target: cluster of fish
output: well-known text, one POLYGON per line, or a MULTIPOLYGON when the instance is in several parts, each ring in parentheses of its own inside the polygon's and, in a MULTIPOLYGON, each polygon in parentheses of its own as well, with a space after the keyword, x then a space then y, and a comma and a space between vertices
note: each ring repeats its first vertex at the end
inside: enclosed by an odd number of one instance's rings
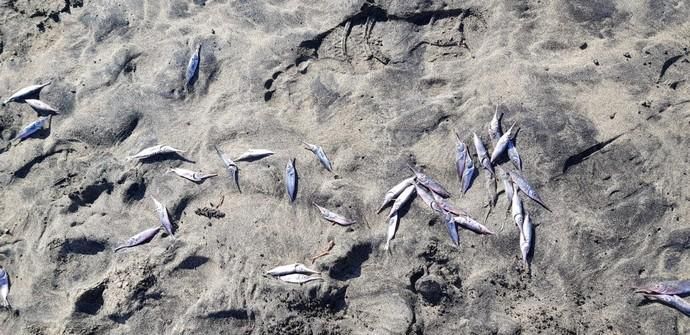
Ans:
POLYGON ((22 128, 17 135, 14 140, 20 142, 24 140, 45 127, 47 123, 49 127, 52 115, 59 114, 58 110, 44 102, 38 99, 41 90, 45 87, 51 84, 51 82, 46 82, 46 83, 28 86, 21 89, 16 92, 3 102, 3 106, 11 102, 21 103, 25 103, 34 109, 39 116, 39 118, 22 128))
POLYGON ((266 275, 279 279, 285 282, 297 284, 303 284, 311 281, 318 280, 322 280, 322 277, 320 276, 320 272, 310 269, 303 264, 299 263, 292 264, 286 265, 276 267, 266 272, 266 275))
MULTIPOLYGON (((160 231, 160 227, 156 226, 142 231, 131 237, 122 244, 114 248, 114 253, 122 249, 134 247, 148 242, 160 231)), ((156 212, 159 217, 159 221, 160 225, 171 238, 175 239, 173 232, 173 228, 168 215, 167 208, 152 196, 151 197, 156 208, 156 212)))
POLYGON ((678 280, 676 281, 667 281, 644 285, 635 288, 635 293, 641 293, 647 300, 654 301, 661 303, 676 309, 685 315, 690 317, 690 303, 681 298, 690 295, 690 280, 678 280))

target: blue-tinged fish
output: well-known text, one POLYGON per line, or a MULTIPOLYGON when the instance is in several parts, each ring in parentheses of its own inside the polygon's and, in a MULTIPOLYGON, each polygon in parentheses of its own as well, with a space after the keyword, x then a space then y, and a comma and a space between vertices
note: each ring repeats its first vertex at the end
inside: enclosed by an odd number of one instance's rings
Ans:
POLYGON ((407 166, 414 172, 416 179, 417 183, 418 182, 433 192, 445 198, 450 197, 450 193, 437 181, 425 174, 417 170, 410 165, 407 166))
POLYGON ((515 139, 511 139, 508 143, 507 148, 507 152, 510 159, 513 164, 518 170, 522 171, 522 162, 515 144, 515 139))
POLYGON ((513 135, 513 129, 516 123, 513 123, 506 133, 501 136, 496 143, 493 151, 491 157, 491 162, 493 163, 507 150, 508 144, 511 139, 513 135))
POLYGON ((332 172, 332 164, 331 162, 326 155, 322 147, 317 145, 311 144, 308 143, 303 141, 304 146, 305 144, 305 149, 309 150, 314 153, 322 165, 330 172, 332 172))
POLYGON ((188 92, 192 87, 198 78, 199 73, 201 44, 199 44, 196 50, 192 55, 188 63, 185 75, 185 88, 188 92))
POLYGON ((661 294, 657 295, 653 294, 643 294, 646 299, 659 302, 668 306, 674 308, 682 313, 686 316, 690 316, 690 303, 680 297, 676 295, 669 295, 661 294))
POLYGON ((445 212, 443 215, 443 219, 451 239, 452 243, 457 247, 459 246, 459 236, 457 226, 455 219, 451 213, 445 212))
POLYGON ((15 140, 23 141, 30 136, 40 130, 44 128, 45 124, 50 121, 51 115, 46 117, 42 117, 24 127, 15 138, 15 140))
POLYGON ((473 163, 471 156, 468 154, 466 156, 465 169, 462 180, 463 181, 463 185, 462 190, 464 194, 468 191, 472 184, 474 179, 476 170, 473 163))
POLYGON ((517 172, 512 171, 508 171, 508 175, 509 174, 513 182, 518 186, 520 190, 533 200, 549 211, 551 211, 542 200, 539 195, 533 187, 529 185, 529 184, 523 176, 517 172))
POLYGON ((241 192, 240 185, 239 187, 238 172, 239 168, 235 162, 227 157, 215 144, 214 148, 217 154, 223 162, 225 167, 229 174, 232 180, 234 181, 239 192, 241 192))
POLYGON ((169 236, 173 239, 175 239, 173 232, 173 227, 171 223, 168 215, 167 208, 163 205, 156 199, 152 195, 150 199, 152 199, 156 208, 156 211, 159 217, 159 221, 161 225, 169 236))
POLYGON ((286 164, 285 175, 286 190, 287 192, 291 203, 296 199, 297 186, 297 175, 296 170, 294 165, 295 161, 295 158, 293 158, 286 164))
POLYGON ((114 253, 121 249, 128 248, 140 245, 149 241, 157 234, 161 227, 153 227, 155 228, 150 228, 143 231, 133 236, 126 241, 122 244, 118 246, 114 249, 114 253))
POLYGON ((494 170, 486 148, 481 140, 476 133, 473 133, 473 140, 474 144, 477 154, 479 160, 483 168, 493 176, 494 174, 494 170))
POLYGON ((0 268, 0 298, 2 298, 1 302, 3 307, 11 309, 11 306, 9 302, 7 297, 8 297, 10 285, 9 278, 7 271, 3 268, 0 268))

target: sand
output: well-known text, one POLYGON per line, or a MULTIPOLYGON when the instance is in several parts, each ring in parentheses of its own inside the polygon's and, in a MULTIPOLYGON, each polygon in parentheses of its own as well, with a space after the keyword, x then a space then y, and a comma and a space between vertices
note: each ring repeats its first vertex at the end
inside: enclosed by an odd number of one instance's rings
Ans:
POLYGON ((688 2, 678 1, 230 1, 52 1, 0 0, 0 100, 27 85, 51 81, 39 98, 60 111, 49 128, 18 144, 10 140, 37 116, 27 104, 11 103, 0 108, 0 264, 10 273, 12 311, 0 312, 1 334, 688 334, 690 320, 675 310, 634 296, 630 287, 658 280, 688 279, 690 238, 688 177, 690 114, 688 2), (454 169, 455 131, 469 144, 474 131, 488 144, 487 127, 497 105, 504 114, 504 127, 515 121, 520 129, 516 142, 524 163, 524 173, 554 212, 549 212, 526 200, 525 209, 535 222, 537 240, 531 275, 522 266, 517 230, 505 214, 505 194, 485 224, 497 234, 485 237, 461 230, 460 248, 453 247, 441 219, 418 198, 404 212, 390 253, 385 252, 387 213, 375 214, 386 190, 411 174, 406 164, 416 166, 448 187, 452 202, 483 222, 485 208, 484 171, 467 194, 462 197, 454 169), (113 248, 138 232, 159 224, 151 195, 167 207, 178 238, 160 232, 147 244, 114 253, 113 248), (295 286, 263 275, 269 268, 300 261, 322 272, 324 280, 295 286), (268 149, 277 153, 255 162, 239 162, 240 194, 213 150, 214 144, 233 157, 249 149, 268 149), (126 157, 158 143, 184 150, 183 158, 169 155, 140 163, 126 157), (200 76, 190 93, 182 89, 187 60, 201 42, 200 76), (299 182, 296 202, 288 202, 283 174, 289 159, 295 158, 299 182), (220 175, 198 184, 167 173, 173 166, 220 175), (358 222, 350 227, 334 226, 321 218, 314 202, 358 222), (327 172, 301 141, 321 145, 333 163, 334 173, 327 172), (331 242, 336 245, 312 266, 310 260, 331 242))

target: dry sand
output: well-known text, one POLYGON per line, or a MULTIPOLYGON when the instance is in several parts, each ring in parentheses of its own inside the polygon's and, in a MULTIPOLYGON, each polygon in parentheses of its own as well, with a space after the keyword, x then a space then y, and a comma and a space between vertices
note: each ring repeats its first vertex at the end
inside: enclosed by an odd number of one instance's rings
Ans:
POLYGON ((11 275, 13 312, 0 312, 1 334, 690 334, 690 319, 660 304, 645 304, 629 287, 648 281, 690 278, 690 247, 688 170, 690 117, 689 5, 687 1, 375 1, 139 1, 48 1, 0 0, 0 99, 27 85, 50 81, 40 98, 61 111, 48 130, 17 145, 9 140, 37 115, 25 104, 12 103, 0 109, 0 263, 11 275), (504 214, 505 197, 486 225, 499 233, 491 238, 463 231, 460 249, 453 248, 440 219, 417 199, 401 220, 391 256, 384 252, 386 216, 374 214, 386 190, 410 174, 405 164, 415 164, 450 188, 454 202, 479 219, 484 217, 483 171, 468 194, 461 198, 453 168, 456 130, 469 144, 474 130, 487 141, 486 127, 497 104, 505 113, 504 127, 514 120, 521 127, 517 140, 527 176, 552 208, 551 214, 530 201, 524 204, 538 226, 532 276, 521 265, 517 231, 504 214), (262 276, 275 265, 308 261, 333 239, 333 251, 315 264, 326 280, 299 286, 262 276), (115 253, 111 249, 136 233, 159 223, 150 195, 165 204, 177 229, 176 242, 160 232, 149 244, 115 253), (233 157, 250 148, 268 148, 277 154, 253 163, 239 163, 242 194, 238 193, 212 148, 215 144, 233 157), (187 161, 168 156, 144 163, 127 162, 126 157, 157 143, 183 149, 187 161), (181 90, 188 56, 202 42, 200 77, 191 95, 181 90), (294 156, 300 180, 297 201, 289 205, 282 180, 286 162, 294 156), (322 221, 312 201, 359 221, 349 229, 322 221), (166 172, 172 166, 220 174, 198 185, 166 172), (321 144, 333 162, 335 173, 328 173, 300 141, 321 144), (209 218, 194 213, 223 198, 221 218, 209 218), (606 147, 587 150, 614 138, 606 147))

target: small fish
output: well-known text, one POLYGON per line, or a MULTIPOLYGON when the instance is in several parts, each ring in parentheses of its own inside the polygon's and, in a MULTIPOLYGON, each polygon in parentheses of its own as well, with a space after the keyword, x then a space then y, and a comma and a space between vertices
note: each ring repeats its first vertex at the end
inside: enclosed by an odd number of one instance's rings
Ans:
POLYGON ((652 301, 656 301, 676 309, 685 315, 690 317, 690 303, 680 297, 676 295, 654 294, 643 294, 645 298, 652 301))
POLYGON ((428 206, 433 209, 434 207, 434 202, 435 200, 431 192, 423 186, 418 183, 414 183, 416 193, 418 194, 424 203, 428 206))
POLYGON ((260 159, 275 154, 272 151, 264 149, 249 149, 248 151, 242 154, 234 160, 235 162, 244 161, 252 161, 260 159))
POLYGON ((466 156, 465 169, 463 176, 463 185, 462 190, 463 194, 467 192, 471 186, 473 182, 475 175, 476 170, 473 163, 471 156, 469 154, 466 156))
POLYGON ((311 281, 318 280, 323 280, 323 278, 319 276, 315 275, 308 275, 297 273, 293 273, 295 274, 289 274, 281 276, 276 277, 285 282, 289 283, 300 284, 304 284, 311 281))
POLYGON ((409 186, 414 183, 415 177, 411 177, 402 181, 390 189, 384 196, 383 202, 377 211, 377 213, 380 213, 386 205, 392 201, 402 192, 409 186))
POLYGON ((646 284, 635 288, 635 293, 658 294, 673 295, 684 296, 690 294, 690 280, 678 280, 674 281, 664 281, 656 283, 650 284, 646 284))
POLYGON ((456 132, 456 138, 457 136, 458 143, 456 147, 456 158, 455 162, 456 170, 458 177, 458 181, 462 190, 462 182, 465 171, 465 165, 467 160, 466 159, 469 154, 466 145, 461 140, 460 136, 456 132))
POLYGON ((114 253, 121 249, 128 248, 140 245, 149 241, 157 234, 161 227, 153 227, 155 228, 150 228, 143 231, 131 237, 126 241, 122 244, 118 246, 114 249, 114 253))
POLYGON ((418 182, 433 192, 445 198, 450 197, 450 193, 438 182, 432 178, 425 174, 415 169, 410 165, 407 166, 412 170, 416 177, 417 182, 418 182))
POLYGON ((156 207, 156 211, 159 217, 159 222, 166 232, 171 238, 175 239, 173 232, 173 227, 169 219, 167 208, 163 205, 156 199, 152 195, 151 197, 156 207))
POLYGON ((516 189, 512 194, 511 213, 515 223, 519 230, 521 236, 523 233, 522 229, 523 225, 524 215, 522 202, 519 196, 519 191, 518 193, 516 189))
POLYGON ((143 159, 157 155, 161 154, 176 153, 180 153, 185 152, 166 145, 154 145, 156 146, 149 147, 144 149, 138 153, 132 156, 128 156, 128 160, 139 159, 143 159))
POLYGON ((403 191, 396 199, 394 203, 388 216, 388 218, 392 217, 393 215, 397 215, 398 210, 414 197, 415 193, 415 185, 408 185, 403 191))
POLYGON ((491 163, 494 163, 506 150, 509 142, 513 135, 512 131, 516 123, 513 123, 506 133, 503 134, 496 143, 493 151, 491 157, 491 163))
POLYGON ((522 230, 522 234, 520 236, 520 247, 524 263, 527 268, 528 272, 531 272, 531 263, 533 255, 534 237, 534 227, 531 221, 530 217, 527 212, 524 217, 522 230))
POLYGON ((304 146, 305 144, 305 149, 309 150, 314 153, 324 167, 325 168, 330 172, 332 172, 332 164, 326 155, 322 147, 320 146, 314 145, 303 141, 304 146))
POLYGON ((389 218, 387 228, 387 241, 384 250, 390 250, 390 242, 393 238, 394 239, 397 228, 398 222, 398 217, 397 213, 395 214, 389 218))
POLYGON ((451 203, 446 199, 439 196, 432 192, 434 199, 434 205, 440 213, 448 212, 455 215, 468 215, 465 211, 457 207, 451 203))
POLYGON ((24 98, 38 94, 43 88, 51 84, 50 81, 43 84, 33 85, 25 87, 19 90, 3 102, 3 105, 12 102, 24 102, 24 98))
POLYGON ((34 99, 26 99, 25 102, 31 107, 40 115, 50 115, 59 114, 59 111, 53 107, 42 101, 34 99))
POLYGON ((214 148, 218 155, 220 157, 224 164, 231 178, 235 183, 238 190, 239 191, 241 192, 239 185, 238 174, 239 169, 236 163, 230 159, 215 145, 214 144, 214 148))
POLYGON ((320 211, 320 212, 323 218, 328 221, 344 226, 352 225, 353 224, 357 222, 355 221, 350 220, 339 214, 333 212, 323 207, 322 207, 315 203, 312 204, 320 211))
POLYGON ((487 205, 491 208, 495 207, 497 203, 498 198, 496 177, 494 176, 487 176, 485 184, 485 187, 487 191, 487 205))
POLYGON ((542 200, 539 195, 534 189, 526 180, 522 175, 516 172, 512 171, 508 171, 512 181, 518 186, 518 188, 530 198, 539 204, 543 207, 550 212, 551 211, 542 200))
POLYGON ((215 173, 207 174, 186 169, 182 168, 171 168, 168 172, 172 172, 181 177, 197 183, 203 182, 206 179, 211 178, 217 176, 215 173))
POLYGON ((9 277, 7 271, 3 268, 0 267, 0 296, 2 299, 2 305, 3 307, 11 309, 11 306, 7 298, 9 293, 9 286, 10 288, 9 277))
POLYGON ((23 141, 30 136, 40 130, 44 128, 45 124, 50 121, 51 115, 46 117, 41 117, 35 121, 29 124, 22 129, 15 138, 15 140, 23 141))
POLYGON ((443 219, 446 226, 452 242, 453 242, 454 246, 459 247, 459 235, 457 227, 457 224, 454 217, 450 213, 446 212, 443 216, 443 219))
POLYGON ((494 174, 494 169, 490 159, 488 155, 488 152, 483 143, 476 133, 473 133, 473 139, 478 158, 483 168, 493 176, 494 174))
POLYGON ((185 88, 189 91, 197 80, 199 72, 200 56, 201 44, 199 44, 196 50, 192 55, 188 63, 185 75, 185 88))
POLYGON ((516 168, 520 171, 522 171, 522 162, 516 147, 514 138, 513 140, 512 138, 508 143, 507 148, 508 155, 511 161, 516 168))
POLYGON ((491 140, 491 141, 495 142, 496 141, 503 135, 501 127, 501 120, 503 115, 502 111, 499 115, 498 110, 498 106, 497 104, 493 118, 489 125, 488 133, 491 140))
POLYGON ((320 272, 311 269, 301 263, 295 263, 293 264, 278 266, 266 272, 266 275, 276 276, 280 276, 289 274, 293 274, 297 273, 310 275, 313 274, 320 274, 320 272))
POLYGON ((454 217, 455 222, 462 227, 478 234, 487 235, 494 235, 494 233, 489 229, 469 216, 467 215, 463 215, 454 217))
POLYGON ((297 175, 296 170, 294 165, 295 159, 293 158, 286 164, 285 175, 286 190, 287 192, 291 203, 296 199, 297 186, 297 175))

